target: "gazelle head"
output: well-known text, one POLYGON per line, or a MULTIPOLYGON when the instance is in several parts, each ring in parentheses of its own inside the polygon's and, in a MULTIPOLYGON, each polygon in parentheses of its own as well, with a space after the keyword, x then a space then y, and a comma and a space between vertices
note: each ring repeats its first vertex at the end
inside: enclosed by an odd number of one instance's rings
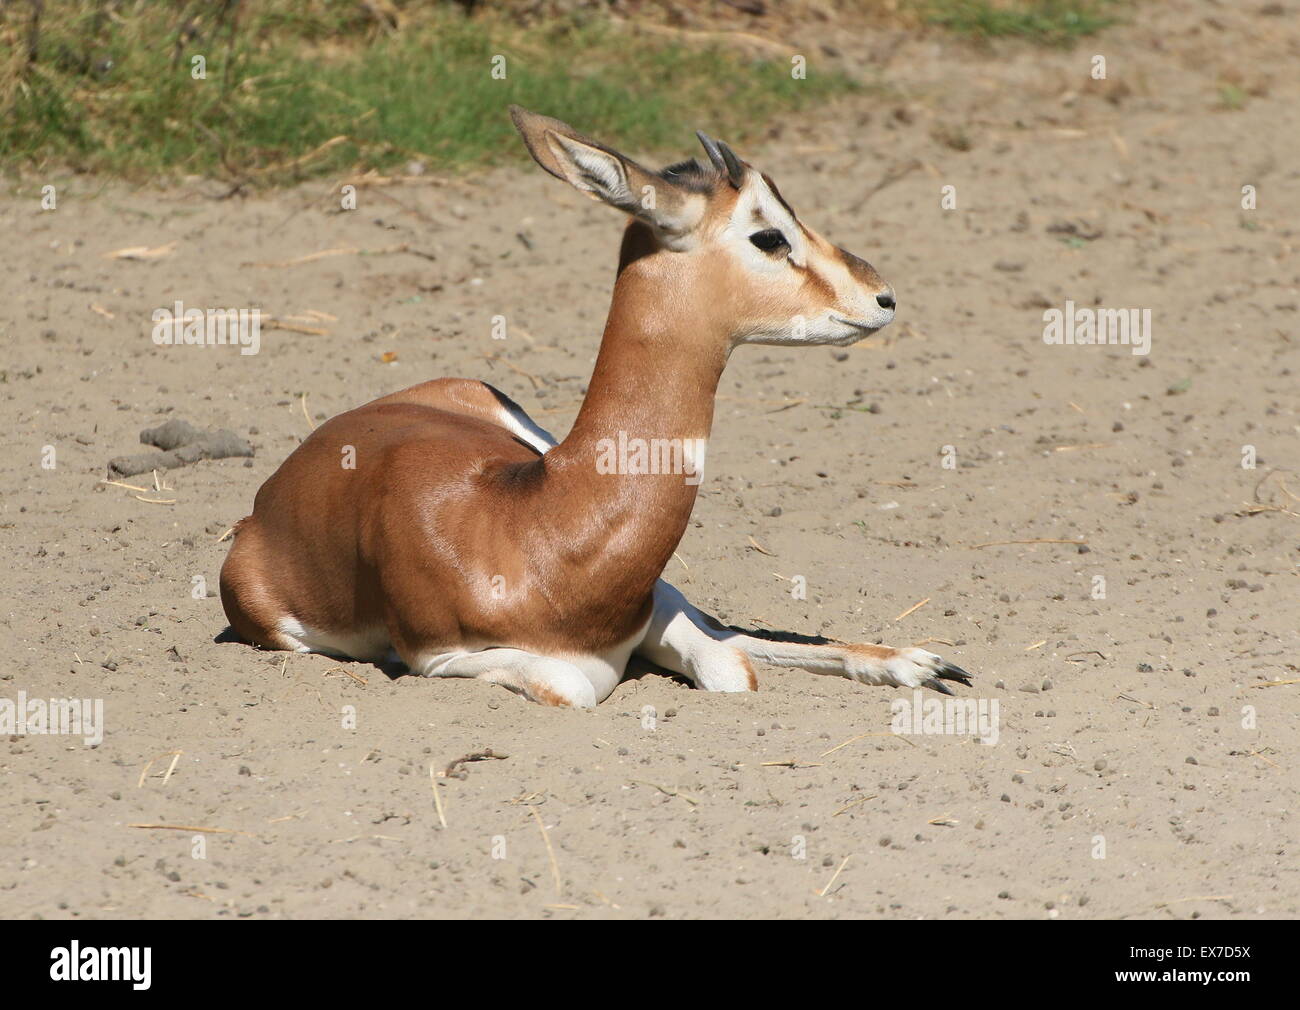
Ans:
POLYGON ((730 343, 849 345, 890 323, 895 313, 894 292, 869 263, 834 245, 801 223, 768 176, 737 158, 725 144, 698 133, 709 160, 707 166, 691 159, 654 173, 616 151, 580 135, 565 123, 512 106, 511 115, 532 156, 544 169, 578 189, 631 215, 619 270, 653 259, 654 276, 716 329, 721 329, 730 343))

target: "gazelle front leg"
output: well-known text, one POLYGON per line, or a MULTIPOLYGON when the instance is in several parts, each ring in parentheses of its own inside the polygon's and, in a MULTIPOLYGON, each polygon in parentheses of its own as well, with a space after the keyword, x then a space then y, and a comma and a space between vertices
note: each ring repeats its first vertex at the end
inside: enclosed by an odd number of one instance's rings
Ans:
POLYGON ((813 673, 845 677, 865 684, 931 688, 944 694, 953 694, 944 680, 970 685, 970 674, 932 653, 913 647, 899 649, 871 644, 843 644, 816 637, 785 634, 747 634, 725 627, 690 604, 676 588, 659 579, 654 590, 654 615, 638 653, 666 668, 689 676, 701 689, 730 691, 757 690, 750 659, 777 666, 801 668, 813 673))
POLYGON ((635 649, 636 653, 664 668, 685 675, 701 690, 727 692, 757 691, 757 679, 752 666, 742 650, 720 640, 709 623, 712 619, 691 605, 679 590, 660 578, 655 584, 651 620, 641 644, 635 649))

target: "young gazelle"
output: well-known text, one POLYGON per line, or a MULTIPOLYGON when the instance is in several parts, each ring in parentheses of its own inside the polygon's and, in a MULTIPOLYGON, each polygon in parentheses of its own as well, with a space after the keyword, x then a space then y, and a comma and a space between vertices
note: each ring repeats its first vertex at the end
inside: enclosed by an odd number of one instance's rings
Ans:
POLYGON ((513 106, 512 117, 534 159, 550 174, 630 215, 606 327, 588 392, 569 435, 559 444, 501 392, 479 381, 441 378, 400 391, 333 418, 312 432, 257 493, 253 514, 242 521, 220 577, 223 605, 235 633, 260 646, 380 661, 396 658, 424 676, 478 677, 545 704, 592 707, 613 692, 634 652, 710 691, 753 691, 758 687, 751 659, 880 685, 925 686, 950 694, 944 680, 969 683, 967 673, 926 651, 730 629, 700 611, 660 577, 687 525, 699 481, 670 473, 611 473, 599 464, 620 437, 702 447, 710 432, 717 386, 730 351, 741 343, 848 345, 888 324, 894 316, 894 292, 870 266, 802 225, 769 178, 737 158, 727 146, 700 134, 710 165, 689 161, 654 173, 558 121, 513 106))

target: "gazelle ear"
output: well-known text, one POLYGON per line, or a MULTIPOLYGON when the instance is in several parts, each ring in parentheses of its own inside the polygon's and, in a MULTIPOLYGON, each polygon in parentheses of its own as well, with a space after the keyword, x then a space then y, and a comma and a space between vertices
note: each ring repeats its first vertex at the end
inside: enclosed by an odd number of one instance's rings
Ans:
POLYGON ((667 180, 619 153, 583 136, 561 121, 511 105, 512 119, 531 155, 545 170, 595 199, 600 200, 671 234, 682 234, 692 229, 704 215, 704 197, 667 180))

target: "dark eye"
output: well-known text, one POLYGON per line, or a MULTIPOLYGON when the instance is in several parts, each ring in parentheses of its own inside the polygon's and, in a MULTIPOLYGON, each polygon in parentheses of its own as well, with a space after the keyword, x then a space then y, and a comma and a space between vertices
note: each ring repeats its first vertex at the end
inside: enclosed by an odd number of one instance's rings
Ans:
POLYGON ((776 229, 767 229, 753 234, 749 237, 752 244, 764 252, 772 252, 784 248, 788 248, 789 244, 781 231, 776 229))

